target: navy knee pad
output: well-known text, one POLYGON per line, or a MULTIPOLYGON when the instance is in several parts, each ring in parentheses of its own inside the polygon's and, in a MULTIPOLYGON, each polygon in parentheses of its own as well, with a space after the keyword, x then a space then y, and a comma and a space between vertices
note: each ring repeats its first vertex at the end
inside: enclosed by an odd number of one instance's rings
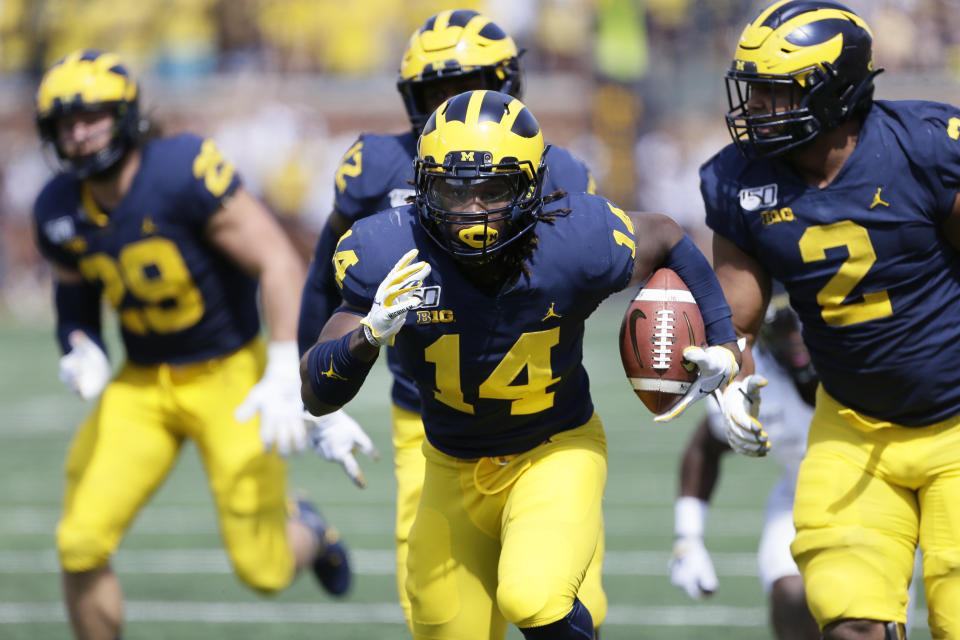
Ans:
POLYGON ((592 618, 589 612, 579 599, 575 599, 571 611, 563 618, 557 621, 543 626, 523 628, 519 629, 527 640, 594 640, 594 631, 592 618))

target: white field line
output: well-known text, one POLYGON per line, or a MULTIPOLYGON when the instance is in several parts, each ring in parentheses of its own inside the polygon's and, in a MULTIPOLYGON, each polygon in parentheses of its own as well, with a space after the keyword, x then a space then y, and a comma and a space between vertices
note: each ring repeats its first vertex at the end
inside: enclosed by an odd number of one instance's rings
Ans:
MULTIPOLYGON (((391 603, 319 603, 297 604, 261 602, 257 603, 134 601, 126 603, 128 620, 144 622, 277 623, 403 623, 399 606, 391 603)), ((677 626, 764 627, 769 615, 763 607, 735 607, 690 604, 686 606, 650 606, 610 605, 606 625, 639 626, 677 626)), ((116 555, 114 564, 119 574, 215 575, 231 573, 227 558, 221 549, 183 549, 179 550, 122 550, 116 555)), ((668 551, 606 551, 604 576, 667 576, 668 551)), ((56 554, 51 550, 0 553, 0 574, 15 575, 55 574, 59 572, 56 554)), ((22 603, 0 603, 0 625, 65 622, 60 603, 26 602, 22 603)), ((394 551, 388 550, 354 549, 352 558, 356 573, 363 575, 394 575, 394 551)), ((756 575, 755 556, 750 553, 719 552, 712 554, 719 577, 752 577, 756 575)), ((926 628, 927 611, 918 610, 913 621, 916 626, 926 628)))
MULTIPOLYGON (((213 506, 182 506, 148 505, 138 516, 130 530, 137 534, 185 535, 218 534, 213 506)), ((665 527, 673 521, 672 504, 642 507, 648 517, 639 517, 637 504, 610 503, 604 505, 606 531, 608 535, 644 536, 668 533, 665 527)), ((53 535, 60 513, 59 507, 15 506, 0 506, 0 535, 53 535)), ((707 524, 708 536, 749 538, 758 541, 763 524, 763 509, 716 508, 712 510, 707 524)), ((342 532, 357 531, 381 531, 392 532, 394 524, 394 510, 392 505, 346 506, 338 505, 333 521, 342 532)))
MULTIPOLYGON (((228 574, 232 571, 227 557, 221 548, 204 549, 152 550, 120 550, 114 558, 113 565, 119 574, 172 574, 189 575, 228 574)), ((613 551, 607 550, 604 559, 604 574, 624 576, 666 576, 670 551, 613 551)), ((59 573, 59 568, 56 553, 52 550, 36 551, 0 551, 0 574, 34 575, 59 573)), ((351 549, 351 557, 356 573, 363 575, 393 575, 395 571, 394 550, 351 549)), ((731 577, 752 577, 757 575, 755 553, 718 552, 711 554, 718 574, 731 577)))
MULTIPOLYGON (((239 624, 262 623, 368 624, 373 623, 402 624, 403 618, 400 606, 394 603, 307 603, 301 604, 152 601, 128 601, 125 606, 127 620, 136 622, 229 623, 239 624)), ((653 607, 622 605, 611 605, 604 625, 764 627, 767 623, 765 609, 754 607, 697 606, 653 607)), ((22 624, 52 622, 65 622, 65 614, 60 603, 0 603, 0 624, 22 624)))
MULTIPOLYGON (((214 623, 249 624, 253 623, 304 624, 403 624, 401 608, 395 603, 272 603, 268 602, 246 603, 168 601, 127 601, 125 605, 126 620, 139 622, 214 623)), ((768 611, 761 607, 738 607, 690 604, 682 606, 641 606, 612 604, 603 626, 723 627, 758 628, 767 626, 768 611)), ((65 614, 61 603, 0 603, 0 624, 66 623, 65 614)), ((918 610, 913 627, 926 628, 926 610, 918 610)))

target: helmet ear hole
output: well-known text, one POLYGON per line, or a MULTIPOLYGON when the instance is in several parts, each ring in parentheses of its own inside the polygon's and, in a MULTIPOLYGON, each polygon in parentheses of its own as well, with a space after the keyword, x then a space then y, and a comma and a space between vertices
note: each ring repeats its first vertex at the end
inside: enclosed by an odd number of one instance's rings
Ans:
POLYGON ((820 68, 816 68, 809 73, 806 79, 806 88, 811 91, 822 84, 825 77, 824 73, 820 68))

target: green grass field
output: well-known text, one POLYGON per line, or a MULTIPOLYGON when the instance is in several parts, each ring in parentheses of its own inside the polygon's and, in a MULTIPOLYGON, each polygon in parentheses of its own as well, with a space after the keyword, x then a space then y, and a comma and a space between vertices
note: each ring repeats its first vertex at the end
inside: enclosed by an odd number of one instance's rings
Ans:
MULTIPOLYGON (((400 639, 408 636, 395 595, 392 542, 394 481, 392 471, 387 398, 388 376, 382 363, 376 367, 360 397, 347 407, 373 438, 384 457, 378 462, 361 460, 369 484, 366 490, 355 489, 341 469, 310 454, 291 461, 291 483, 318 502, 349 543, 357 573, 354 590, 343 601, 327 598, 306 575, 280 596, 265 601, 244 588, 231 574, 220 542, 205 478, 194 449, 188 445, 167 482, 139 516, 114 559, 127 596, 127 639, 191 638, 243 640, 257 638, 400 639)), ((605 500, 607 544, 604 578, 610 604, 603 640, 650 638, 768 639, 766 603, 756 575, 755 558, 766 496, 779 472, 774 461, 727 456, 718 493, 709 517, 707 541, 720 577, 720 591, 709 601, 695 604, 669 583, 666 568, 671 546, 677 458, 701 409, 677 424, 655 425, 624 379, 615 340, 625 299, 619 297, 605 303, 588 324, 585 357, 596 407, 606 426, 609 445, 609 476, 605 500)), ((69 639, 60 596, 54 536, 62 488, 62 462, 73 431, 90 407, 65 390, 57 380, 57 356, 50 321, 25 324, 0 320, 0 575, 0 637, 8 640, 69 639)), ((910 640, 930 639, 922 619, 910 640)), ((522 636, 512 628, 507 637, 516 640, 522 636)))

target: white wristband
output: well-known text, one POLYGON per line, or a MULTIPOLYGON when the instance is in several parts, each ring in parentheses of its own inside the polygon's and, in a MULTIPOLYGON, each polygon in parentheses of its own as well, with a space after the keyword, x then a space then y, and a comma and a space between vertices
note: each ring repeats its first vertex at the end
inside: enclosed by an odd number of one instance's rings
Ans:
POLYGON ((680 537, 703 537, 706 518, 709 506, 707 502, 692 496, 681 496, 675 502, 675 536, 680 537))
POLYGON ((267 348, 267 370, 278 370, 289 373, 291 371, 297 372, 299 376, 299 364, 300 360, 297 342, 291 340, 287 341, 273 341, 268 343, 267 348))
POLYGON ((374 335, 372 330, 369 325, 365 324, 361 324, 362 328, 366 341, 372 346, 378 348, 382 347, 382 343, 374 335))

